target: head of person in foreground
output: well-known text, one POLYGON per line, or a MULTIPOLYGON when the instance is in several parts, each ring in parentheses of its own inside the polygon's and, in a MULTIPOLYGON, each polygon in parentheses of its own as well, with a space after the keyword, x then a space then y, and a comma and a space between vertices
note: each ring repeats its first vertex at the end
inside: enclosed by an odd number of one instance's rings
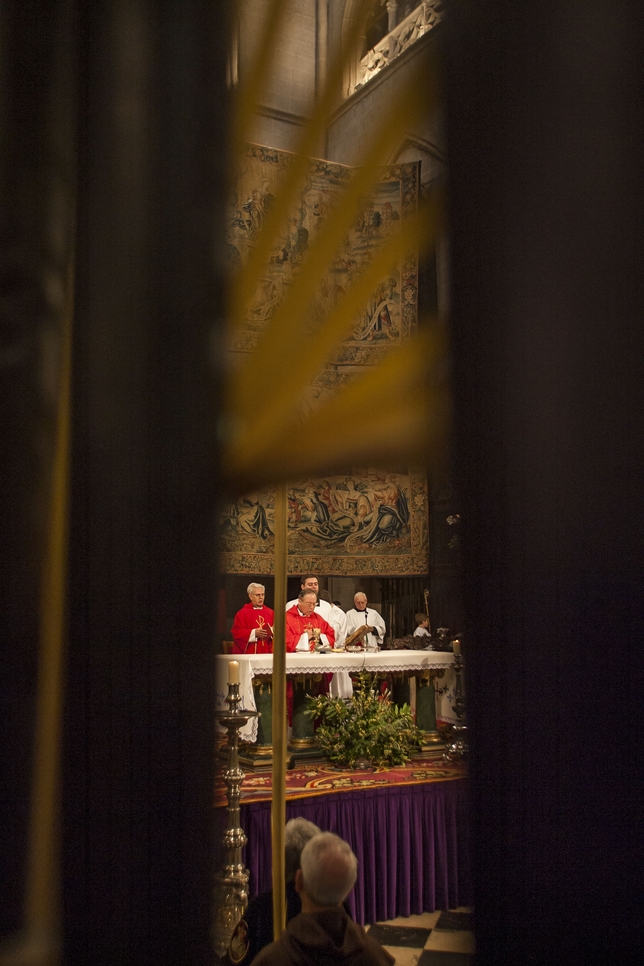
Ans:
POLYGON ((285 828, 285 878, 287 883, 293 881, 300 866, 302 850, 314 836, 321 834, 320 827, 302 817, 295 817, 287 822, 285 828))
POLYGON ((311 838, 302 851, 300 859, 300 867, 296 872, 295 885, 302 902, 302 912, 316 912, 339 907, 350 892, 354 885, 357 877, 357 860, 349 845, 337 835, 329 832, 324 832, 311 838))

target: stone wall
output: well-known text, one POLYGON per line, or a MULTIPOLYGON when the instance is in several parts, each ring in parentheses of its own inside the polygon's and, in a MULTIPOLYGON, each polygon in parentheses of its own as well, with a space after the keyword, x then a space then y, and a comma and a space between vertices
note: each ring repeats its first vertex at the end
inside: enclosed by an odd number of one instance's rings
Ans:
MULTIPOLYGON (((284 150, 294 150, 302 127, 310 113, 313 100, 324 81, 327 66, 340 49, 343 31, 353 15, 356 0, 285 0, 286 10, 283 25, 275 43, 274 67, 264 86, 250 137, 253 142, 284 150)), ((436 43, 440 35, 440 26, 419 40, 373 79, 345 100, 338 91, 339 105, 330 121, 326 143, 319 146, 315 155, 354 166, 360 159, 360 148, 374 134, 379 120, 390 102, 405 95, 410 77, 431 44, 436 43)), ((424 114, 402 142, 392 143, 387 161, 422 160, 422 180, 425 185, 443 173, 443 140, 440 115, 424 114)), ((241 7, 237 29, 239 40, 239 71, 242 76, 255 56, 269 6, 269 0, 250 0, 241 7)), ((420 88, 415 96, 423 96, 420 88)))
MULTIPOLYGON (((318 5, 315 0, 285 0, 286 10, 283 25, 275 44, 274 66, 263 88, 260 106, 251 135, 251 140, 283 150, 292 150, 295 145, 298 131, 310 111, 316 88, 318 69, 318 5)), ((268 0, 250 0, 241 9, 238 29, 240 38, 239 51, 239 72, 242 77, 255 56, 269 6, 268 0)))
MULTIPOLYGON (((383 115, 396 100, 408 96, 410 80, 429 50, 430 45, 436 43, 436 38, 430 34, 422 38, 409 50, 368 83, 342 102, 330 121, 327 138, 327 156, 329 160, 351 165, 359 164, 361 148, 375 136, 383 115)), ((388 162, 399 160, 399 153, 414 142, 425 146, 426 157, 410 157, 408 150, 403 160, 422 160, 428 165, 430 152, 435 155, 437 168, 426 176, 432 180, 442 174, 444 151, 441 118, 438 111, 420 113, 419 121, 407 133, 402 142, 392 142, 388 162)), ((415 87, 414 97, 423 97, 422 83, 415 87)))

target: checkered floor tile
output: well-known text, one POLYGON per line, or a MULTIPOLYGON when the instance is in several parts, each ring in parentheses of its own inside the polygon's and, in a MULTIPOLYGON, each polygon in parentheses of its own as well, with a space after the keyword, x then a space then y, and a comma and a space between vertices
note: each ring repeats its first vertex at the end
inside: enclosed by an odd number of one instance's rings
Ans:
POLYGON ((460 908, 454 910, 440 911, 375 924, 369 927, 369 934, 382 944, 395 958, 396 966, 474 966, 474 947, 473 917, 470 909, 460 908))

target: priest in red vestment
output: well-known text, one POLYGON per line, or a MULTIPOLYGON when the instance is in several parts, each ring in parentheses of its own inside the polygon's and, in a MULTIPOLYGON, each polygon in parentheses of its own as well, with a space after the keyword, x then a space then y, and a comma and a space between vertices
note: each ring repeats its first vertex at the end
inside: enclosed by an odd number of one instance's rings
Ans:
POLYGON ((263 585, 256 583, 249 583, 247 590, 249 601, 236 613, 232 627, 232 634, 234 642, 233 653, 273 653, 273 638, 274 610, 264 605, 265 589, 263 585))
POLYGON ((289 609, 286 613, 286 652, 313 650, 316 642, 315 628, 319 631, 320 642, 334 647, 335 632, 332 626, 319 614, 315 611, 317 596, 314 591, 303 589, 298 596, 297 604, 289 609))

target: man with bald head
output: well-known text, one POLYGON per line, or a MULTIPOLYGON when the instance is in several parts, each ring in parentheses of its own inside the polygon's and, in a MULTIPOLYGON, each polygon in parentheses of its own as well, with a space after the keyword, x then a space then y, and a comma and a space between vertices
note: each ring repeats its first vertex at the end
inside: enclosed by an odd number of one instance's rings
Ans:
POLYGON ((280 939, 263 949, 253 961, 252 966, 333 966, 344 963, 354 966, 393 966, 395 960, 382 946, 366 934, 363 928, 350 919, 342 905, 355 883, 357 875, 357 860, 349 845, 334 833, 322 833, 311 838, 301 853, 300 866, 295 875, 295 886, 301 898, 302 912, 290 921, 280 939))

